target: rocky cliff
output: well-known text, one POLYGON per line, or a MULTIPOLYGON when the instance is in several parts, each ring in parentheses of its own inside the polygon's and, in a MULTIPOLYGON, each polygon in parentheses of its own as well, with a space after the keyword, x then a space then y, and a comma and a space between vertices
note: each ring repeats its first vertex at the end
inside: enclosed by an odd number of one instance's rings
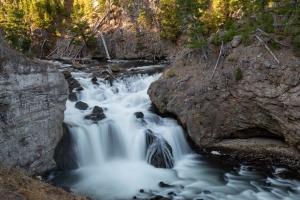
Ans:
MULTIPOLYGON (((227 139, 243 139, 260 137, 279 140, 281 144, 294 150, 294 154, 299 157, 296 148, 300 149, 300 72, 300 59, 293 56, 291 49, 286 47, 274 52, 280 64, 276 60, 260 41, 256 40, 252 45, 245 47, 243 45, 233 48, 230 42, 224 45, 215 74, 212 76, 219 54, 220 46, 208 45, 209 60, 201 59, 201 52, 194 51, 185 58, 170 66, 159 80, 151 84, 148 93, 151 99, 161 112, 175 114, 180 122, 186 129, 188 135, 198 146, 205 148, 216 144, 227 139)), ((262 142, 258 148, 268 148, 262 142)), ((241 145, 241 149, 246 145, 241 145)))
POLYGON ((23 57, 17 53, 0 46, 0 127, 0 162, 2 166, 20 171, 25 171, 31 174, 36 174, 41 173, 55 166, 53 158, 54 150, 63 133, 62 128, 62 123, 64 115, 65 103, 68 93, 68 86, 62 74, 56 70, 54 66, 48 63, 40 61, 33 61, 23 57))

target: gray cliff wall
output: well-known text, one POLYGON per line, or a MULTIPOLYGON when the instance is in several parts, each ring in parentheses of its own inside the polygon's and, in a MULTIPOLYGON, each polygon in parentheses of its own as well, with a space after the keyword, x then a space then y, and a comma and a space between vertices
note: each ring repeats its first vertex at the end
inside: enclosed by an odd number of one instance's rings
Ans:
POLYGON ((0 162, 2 166, 20 171, 28 172, 30 174, 37 174, 56 166, 53 158, 54 150, 63 133, 62 124, 64 116, 65 104, 68 92, 68 86, 62 74, 56 70, 54 66, 46 62, 38 61, 32 61, 24 59, 15 53, 0 47, 0 105, 0 162))

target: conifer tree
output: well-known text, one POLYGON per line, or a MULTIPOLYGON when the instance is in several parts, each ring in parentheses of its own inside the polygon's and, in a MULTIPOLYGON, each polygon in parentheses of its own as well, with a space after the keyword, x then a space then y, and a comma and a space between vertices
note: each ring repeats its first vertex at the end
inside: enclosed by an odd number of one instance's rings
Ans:
POLYGON ((176 42, 181 30, 181 27, 179 23, 179 14, 177 11, 177 6, 175 2, 175 0, 161 0, 159 6, 160 11, 158 20, 160 24, 160 37, 165 40, 171 41, 172 42, 176 42))
POLYGON ((208 3, 208 1, 204 0, 176 0, 177 7, 178 13, 180 17, 180 22, 183 27, 187 30, 187 33, 189 37, 189 41, 185 42, 190 45, 191 48, 198 48, 202 46, 206 43, 203 37, 204 28, 204 24, 202 23, 200 19, 207 9, 208 3))

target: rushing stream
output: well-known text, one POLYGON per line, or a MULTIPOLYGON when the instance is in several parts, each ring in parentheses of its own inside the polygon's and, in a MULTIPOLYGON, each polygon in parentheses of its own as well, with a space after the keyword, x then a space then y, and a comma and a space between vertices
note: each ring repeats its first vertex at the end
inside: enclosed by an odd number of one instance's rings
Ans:
MULTIPOLYGON (((198 155, 192 152, 185 139, 183 130, 174 119, 160 117, 151 111, 151 102, 147 94, 147 89, 152 82, 159 78, 159 73, 150 75, 144 74, 137 74, 125 77, 119 78, 111 84, 103 79, 98 78, 97 85, 92 83, 90 73, 78 71, 71 74, 77 79, 84 89, 78 96, 80 101, 87 103, 89 107, 86 111, 75 108, 75 102, 67 101, 67 108, 65 112, 65 122, 69 125, 72 138, 75 142, 75 147, 79 169, 61 172, 53 172, 49 178, 57 185, 69 187, 75 193, 87 196, 95 200, 102 199, 106 200, 113 199, 149 199, 155 195, 159 195, 173 199, 234 200, 293 200, 300 199, 300 181, 283 177, 287 170, 282 168, 270 168, 268 173, 253 166, 236 165, 226 167, 218 161, 223 156, 209 155, 198 155), (95 106, 103 108, 104 119, 95 122, 85 117, 92 113, 95 106), (156 168, 150 164, 155 152, 160 152, 163 161, 169 169, 161 168, 156 168), (149 144, 149 132, 151 142, 149 144)), ((135 68, 140 70, 153 69, 157 67, 148 65, 135 68)), ((231 159, 228 163, 235 161, 231 159)))

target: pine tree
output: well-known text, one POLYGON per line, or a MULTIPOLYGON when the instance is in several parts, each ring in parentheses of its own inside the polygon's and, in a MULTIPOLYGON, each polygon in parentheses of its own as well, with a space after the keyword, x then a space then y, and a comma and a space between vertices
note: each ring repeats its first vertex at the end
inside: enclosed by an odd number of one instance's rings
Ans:
POLYGON ((177 42, 176 41, 180 34, 181 28, 181 27, 179 23, 179 15, 177 11, 177 5, 175 4, 175 0, 161 0, 159 6, 160 11, 158 15, 158 20, 160 24, 160 38, 173 42, 177 42))
POLYGON ((189 37, 189 41, 185 42, 190 45, 191 48, 198 48, 206 44, 206 42, 203 37, 204 29, 204 25, 201 21, 200 19, 202 15, 206 12, 208 4, 208 1, 194 0, 176 0, 177 8, 181 25, 187 30, 187 33, 189 37))

